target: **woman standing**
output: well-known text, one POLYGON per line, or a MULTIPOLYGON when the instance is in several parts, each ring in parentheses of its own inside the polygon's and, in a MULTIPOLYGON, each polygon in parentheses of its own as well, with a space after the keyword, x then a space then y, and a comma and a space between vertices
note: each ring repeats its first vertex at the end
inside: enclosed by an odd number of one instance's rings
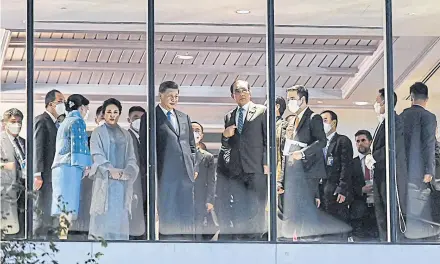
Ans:
POLYGON ((52 166, 52 186, 53 190, 51 211, 53 216, 58 216, 60 221, 60 226, 59 239, 67 239, 68 231, 71 221, 76 219, 78 215, 80 199, 81 179, 87 174, 92 162, 88 145, 88 139, 85 121, 87 118, 89 110, 89 102, 83 95, 75 94, 69 97, 66 103, 66 111, 68 112, 65 119, 61 124, 57 132, 56 151, 53 165, 52 166))
POLYGON ((138 174, 139 170, 134 152, 133 141, 128 131, 119 127, 118 122, 122 109, 121 103, 117 100, 112 98, 107 100, 103 104, 103 111, 105 124, 96 128, 92 134, 90 143, 93 160, 93 164, 89 177, 94 180, 90 213, 91 217, 89 231, 89 239, 101 238, 108 240, 129 240, 129 216, 131 213, 131 208, 133 192, 133 184, 138 174))

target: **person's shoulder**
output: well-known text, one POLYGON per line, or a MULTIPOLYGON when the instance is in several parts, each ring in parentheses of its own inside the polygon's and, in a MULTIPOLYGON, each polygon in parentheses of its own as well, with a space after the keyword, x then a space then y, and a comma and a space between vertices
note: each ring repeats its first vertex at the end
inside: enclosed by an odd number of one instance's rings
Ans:
POLYGON ((350 138, 345 135, 343 135, 338 133, 336 134, 337 136, 339 141, 346 143, 349 143, 351 146, 351 142, 350 138))
POLYGON ((215 156, 206 150, 200 149, 199 150, 205 157, 212 158, 215 156))

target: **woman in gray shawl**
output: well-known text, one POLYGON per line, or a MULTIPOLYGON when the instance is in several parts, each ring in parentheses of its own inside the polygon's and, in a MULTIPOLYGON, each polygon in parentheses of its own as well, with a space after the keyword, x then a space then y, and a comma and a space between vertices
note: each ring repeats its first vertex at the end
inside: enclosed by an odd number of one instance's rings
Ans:
POLYGON ((131 208, 133 192, 133 184, 138 174, 139 170, 136 160, 132 139, 129 133, 118 125, 118 121, 122 110, 121 102, 111 97, 103 103, 103 111, 105 124, 96 128, 92 134, 90 144, 91 152, 93 159, 93 164, 89 176, 94 182, 91 202, 89 236, 90 239, 120 240, 129 240, 129 217, 131 217, 131 208))

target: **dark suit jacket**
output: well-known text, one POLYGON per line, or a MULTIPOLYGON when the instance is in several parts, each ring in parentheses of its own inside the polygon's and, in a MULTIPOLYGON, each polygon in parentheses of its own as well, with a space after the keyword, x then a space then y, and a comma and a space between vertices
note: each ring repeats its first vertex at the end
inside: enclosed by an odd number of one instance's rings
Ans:
MULTIPOLYGON (((326 179, 327 175, 325 169, 323 149, 326 145, 327 141, 326 135, 323 128, 323 122, 321 117, 319 114, 315 114, 308 107, 305 111, 298 125, 294 140, 307 144, 307 147, 301 149, 306 157, 302 161, 305 175, 309 178, 326 179)), ((286 128, 283 128, 281 135, 281 151, 284 149, 286 128)), ((284 174, 282 174, 278 184, 283 185, 284 178, 284 174)), ((287 157, 283 155, 283 163, 285 163, 287 157)))
POLYGON ((334 192, 345 196, 348 196, 352 188, 352 174, 353 166, 352 162, 353 158, 353 151, 352 144, 349 138, 344 135, 342 135, 335 133, 330 142, 327 150, 327 154, 325 166, 327 175, 327 182, 338 185, 334 191, 334 192))
POLYGON ((138 139, 134 133, 130 128, 128 131, 130 134, 133 140, 134 151, 135 153, 139 168, 139 176, 136 181, 137 182, 142 186, 142 194, 143 202, 147 202, 147 186, 146 177, 147 177, 145 168, 145 164, 141 158, 140 143, 138 139), (140 181, 137 180, 140 179, 140 181))
MULTIPOLYGON (((250 102, 246 118, 245 119, 241 135, 236 129, 235 133, 232 137, 227 138, 222 135, 222 147, 230 150, 230 160, 228 164, 228 169, 231 176, 235 176, 239 175, 243 172, 249 174, 258 173, 263 174, 263 165, 267 164, 267 155, 266 151, 267 141, 266 137, 267 131, 266 108, 265 106, 250 102)), ((227 113, 224 120, 225 128, 236 124, 237 107, 227 113)))
POLYGON ((425 174, 429 174, 435 176, 435 145, 436 141, 435 136, 435 132, 437 124, 436 116, 422 107, 417 105, 414 105, 406 109, 400 115, 403 121, 404 125, 405 149, 408 160, 408 176, 410 177, 410 181, 418 185, 422 183, 425 174))
MULTIPOLYGON (((405 140, 402 120, 399 115, 395 114, 395 129, 396 151, 396 175, 400 202, 403 212, 405 212, 406 204, 406 198, 408 177, 407 168, 407 162, 405 150, 405 140)), ((385 182, 386 178, 386 172, 387 168, 386 163, 386 153, 388 149, 386 144, 385 123, 385 119, 378 127, 374 135, 373 144, 372 155, 376 162, 374 169, 374 181, 380 181, 385 182)))
POLYGON ((195 189, 194 187, 196 209, 201 208, 199 209, 205 208, 206 203, 214 204, 214 200, 216 180, 215 170, 214 163, 214 156, 210 153, 202 149, 198 149, 196 156, 196 162, 195 169, 198 173, 198 177, 195 181, 195 189))
POLYGON ((57 128, 55 124, 48 113, 44 112, 44 113, 36 117, 35 116, 34 125, 34 173, 40 172, 43 180, 43 184, 52 182, 52 166, 54 159, 56 148, 56 144, 57 128))
POLYGON ((363 194, 362 189, 365 185, 365 181, 364 176, 362 169, 362 164, 360 159, 361 158, 357 157, 353 159, 352 178, 352 185, 351 192, 352 200, 350 204, 350 219, 359 219, 363 217, 367 209, 366 204, 366 200, 367 196, 363 194))

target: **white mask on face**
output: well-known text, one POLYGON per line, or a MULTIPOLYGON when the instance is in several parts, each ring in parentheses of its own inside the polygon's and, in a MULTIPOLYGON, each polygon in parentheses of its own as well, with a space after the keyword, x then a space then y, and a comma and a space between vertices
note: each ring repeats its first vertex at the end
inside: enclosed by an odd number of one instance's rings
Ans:
POLYGON ((293 99, 294 100, 289 100, 288 105, 289 111, 293 113, 295 113, 299 110, 300 106, 299 104, 298 106, 298 101, 293 99))
POLYGON ((385 118, 385 115, 384 114, 379 114, 377 117, 380 124, 385 118))
POLYGON ((381 107, 380 103, 376 102, 374 104, 374 110, 377 115, 380 115, 381 107))
POLYGON ((87 121, 89 116, 89 111, 88 109, 83 117, 84 121, 87 121))
POLYGON ((140 131, 140 127, 141 121, 142 120, 138 119, 134 121, 133 121, 131 125, 134 130, 138 132, 140 131))
POLYGON ((331 124, 325 123, 323 123, 324 127, 324 130, 327 135, 328 133, 331 129, 332 129, 331 124))
POLYGON ((65 114, 66 110, 65 104, 64 103, 60 103, 56 105, 55 110, 58 115, 62 115, 65 114))
POLYGON ((105 120, 101 120, 100 122, 99 120, 98 126, 101 126, 105 124, 105 120))
POLYGON ((18 135, 20 133, 22 125, 18 123, 8 123, 6 127, 9 132, 14 135, 18 135))
POLYGON ((195 142, 196 144, 199 143, 201 140, 201 135, 199 133, 195 132, 194 133, 195 142))

